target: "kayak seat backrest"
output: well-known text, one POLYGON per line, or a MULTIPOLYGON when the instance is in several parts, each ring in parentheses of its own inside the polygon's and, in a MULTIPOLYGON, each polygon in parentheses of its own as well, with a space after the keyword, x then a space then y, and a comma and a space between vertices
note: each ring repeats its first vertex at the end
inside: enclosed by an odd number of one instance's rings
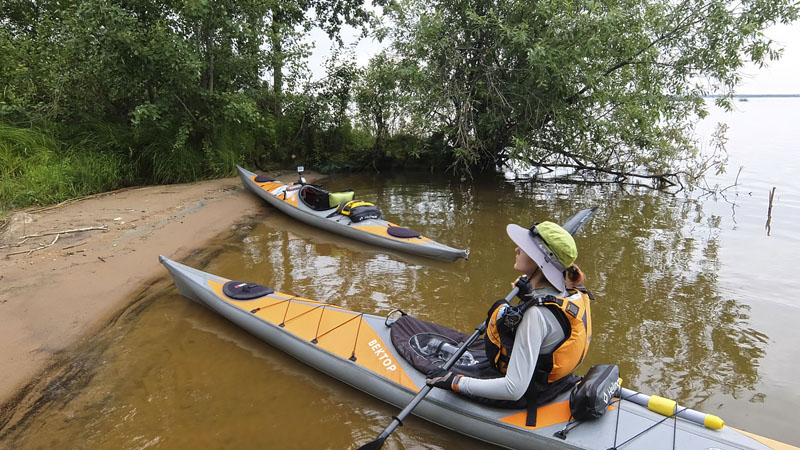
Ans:
POLYGON ((299 196, 304 203, 311 208, 318 211, 324 211, 330 209, 329 200, 329 192, 323 189, 310 185, 304 185, 299 192, 299 196))
POLYGON ((387 233, 392 236, 399 238, 417 238, 422 235, 418 232, 408 228, 393 226, 388 226, 387 233))
POLYGON ((329 208, 337 208, 340 204, 348 202, 354 199, 354 190, 343 190, 345 191, 329 192, 329 208))
POLYGON ((223 285, 223 293, 230 298, 238 300, 249 300, 262 297, 274 293, 273 289, 267 286, 239 281, 229 281, 223 285))
POLYGON ((257 175, 254 179, 255 182, 263 183, 276 181, 276 180, 268 175, 264 174, 260 174, 262 175, 257 175))

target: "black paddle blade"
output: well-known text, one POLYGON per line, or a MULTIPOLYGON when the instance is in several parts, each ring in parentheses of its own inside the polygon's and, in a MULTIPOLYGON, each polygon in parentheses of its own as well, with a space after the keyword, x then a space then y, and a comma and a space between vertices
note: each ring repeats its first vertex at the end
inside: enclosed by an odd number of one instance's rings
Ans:
POLYGON ((377 450, 381 449, 384 443, 386 438, 379 438, 359 447, 358 450, 377 450))
POLYGON ((597 209, 597 207, 593 207, 595 208, 586 209, 578 212, 568 219, 562 226, 568 232, 573 235, 578 232, 589 219, 593 216, 597 209))

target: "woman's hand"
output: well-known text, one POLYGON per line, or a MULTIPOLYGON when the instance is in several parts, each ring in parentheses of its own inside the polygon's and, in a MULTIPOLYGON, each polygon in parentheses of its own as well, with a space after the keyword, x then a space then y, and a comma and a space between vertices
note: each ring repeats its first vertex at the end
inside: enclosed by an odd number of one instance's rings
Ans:
POLYGON ((437 367, 428 372, 426 382, 426 384, 431 386, 454 391, 454 392, 458 392, 457 384, 462 375, 453 373, 437 367))

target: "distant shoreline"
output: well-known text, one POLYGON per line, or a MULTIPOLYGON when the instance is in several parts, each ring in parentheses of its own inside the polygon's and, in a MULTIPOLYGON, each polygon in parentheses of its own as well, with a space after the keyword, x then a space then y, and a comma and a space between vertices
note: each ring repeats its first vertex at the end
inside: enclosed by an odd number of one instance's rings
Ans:
MULTIPOLYGON (((800 94, 741 94, 739 95, 734 95, 733 98, 800 98, 800 94)), ((720 98, 725 96, 716 94, 714 95, 705 95, 701 98, 720 98)))

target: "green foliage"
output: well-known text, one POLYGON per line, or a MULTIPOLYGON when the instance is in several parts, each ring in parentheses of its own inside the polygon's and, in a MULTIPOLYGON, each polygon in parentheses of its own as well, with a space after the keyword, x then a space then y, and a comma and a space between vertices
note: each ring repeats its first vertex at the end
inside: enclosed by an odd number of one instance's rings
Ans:
POLYGON ((352 134, 346 111, 350 99, 349 86, 357 76, 354 65, 337 68, 327 87, 312 95, 297 95, 300 109, 283 118, 281 89, 273 90, 264 79, 268 72, 277 68, 284 83, 283 64, 291 64, 285 71, 287 85, 295 88, 306 74, 301 60, 307 53, 307 45, 301 42, 299 30, 318 24, 334 36, 344 23, 361 25, 371 17, 356 0, 318 1, 219 1, 155 2, 151 0, 95 0, 55 1, 8 0, 0 5, 0 121, 7 123, 3 157, 14 163, 2 170, 15 176, 4 177, 3 201, 16 206, 53 201, 66 195, 110 188, 109 179, 117 184, 182 182, 234 174, 235 165, 289 160, 282 138, 307 134, 315 144, 309 147, 316 162, 328 161, 339 150, 363 147, 352 134), (48 141, 32 154, 31 145, 21 143, 9 129, 20 130, 48 141), (325 115, 302 107, 325 106, 325 115), (38 174, 49 172, 52 182, 44 183, 38 174), (29 186, 15 193, 11 186, 29 186), (114 174, 98 170, 100 163, 114 174))
POLYGON ((305 86, 303 94, 290 94, 285 97, 287 105, 291 105, 279 119, 277 136, 277 140, 285 151, 284 164, 300 163, 324 172, 335 170, 354 170, 373 165, 371 150, 372 144, 372 137, 368 130, 353 126, 350 115, 354 87, 359 85, 361 78, 361 71, 357 68, 353 55, 335 52, 325 64, 327 76, 320 80, 308 82, 305 86))
MULTIPOLYGON (((770 0, 754 2, 708 1, 697 0, 642 2, 630 0, 595 0, 542 2, 479 0, 435 1, 404 0, 390 10, 394 20, 391 27, 397 64, 414 63, 421 71, 412 88, 419 112, 411 117, 430 134, 442 132, 457 164, 467 170, 474 167, 489 168, 511 159, 530 164, 599 170, 615 174, 654 174, 662 178, 682 178, 678 172, 695 158, 691 133, 694 117, 704 114, 701 95, 710 91, 732 95, 745 57, 762 64, 778 57, 773 43, 760 32, 771 24, 797 20, 797 4, 792 0, 770 0)), ((729 105, 730 96, 721 101, 729 105)))
POLYGON ((38 205, 50 204, 93 193, 120 188, 130 183, 130 167, 121 155, 111 152, 100 152, 94 147, 97 142, 85 139, 72 146, 61 145, 50 130, 40 129, 20 128, 0 123, 0 212, 33 204, 38 205))
MULTIPOLYGON (((48 202, 134 184, 183 182, 233 174, 236 163, 259 168, 301 164, 323 170, 382 168, 394 166, 453 167, 467 172, 514 160, 519 163, 605 172, 623 178, 633 173, 665 181, 691 181, 725 158, 722 152, 701 160, 690 135, 694 118, 704 114, 703 92, 732 93, 745 59, 764 65, 780 54, 762 32, 768 25, 797 19, 797 5, 790 0, 712 1, 553 0, 546 2, 480 0, 379 2, 391 20, 387 27, 373 30, 376 36, 393 38, 392 48, 378 55, 362 70, 351 53, 336 52, 326 64, 327 77, 311 82, 304 59, 310 51, 303 34, 317 25, 335 39, 344 23, 361 27, 364 34, 377 22, 358 0, 219 0, 157 1, 149 0, 7 0, 0 3, 0 201, 0 209, 48 202)), ((730 96, 719 101, 730 106, 730 96)))

